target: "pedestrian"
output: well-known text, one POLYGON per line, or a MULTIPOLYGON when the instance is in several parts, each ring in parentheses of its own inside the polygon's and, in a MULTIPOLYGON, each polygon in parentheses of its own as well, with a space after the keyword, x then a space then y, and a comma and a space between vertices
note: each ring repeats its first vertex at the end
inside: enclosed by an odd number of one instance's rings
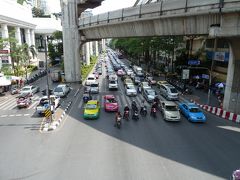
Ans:
POLYGON ((22 88, 23 84, 23 79, 21 77, 20 82, 20 88, 22 88))
POLYGON ((138 88, 138 93, 141 93, 141 85, 139 85, 138 88))

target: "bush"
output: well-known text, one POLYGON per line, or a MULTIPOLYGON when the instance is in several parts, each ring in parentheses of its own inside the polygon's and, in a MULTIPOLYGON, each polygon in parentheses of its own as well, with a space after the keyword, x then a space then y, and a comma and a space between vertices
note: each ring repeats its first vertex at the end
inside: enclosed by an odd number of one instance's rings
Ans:
POLYGON ((90 61, 90 65, 85 65, 84 63, 81 67, 82 82, 83 81, 84 81, 93 68, 97 61, 97 57, 95 56, 91 56, 90 61))

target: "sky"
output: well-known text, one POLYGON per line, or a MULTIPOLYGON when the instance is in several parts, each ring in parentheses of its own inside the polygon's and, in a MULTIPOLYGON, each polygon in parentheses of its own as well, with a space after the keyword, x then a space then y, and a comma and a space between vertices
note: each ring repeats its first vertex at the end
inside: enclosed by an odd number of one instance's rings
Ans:
MULTIPOLYGON (((93 9, 92 11, 94 15, 97 14, 105 13, 106 12, 111 11, 128 7, 132 7, 136 1, 137 0, 104 0, 102 3, 102 5, 98 7, 93 9)), ((48 5, 51 13, 52 12, 60 12, 60 0, 48 0, 48 5)))

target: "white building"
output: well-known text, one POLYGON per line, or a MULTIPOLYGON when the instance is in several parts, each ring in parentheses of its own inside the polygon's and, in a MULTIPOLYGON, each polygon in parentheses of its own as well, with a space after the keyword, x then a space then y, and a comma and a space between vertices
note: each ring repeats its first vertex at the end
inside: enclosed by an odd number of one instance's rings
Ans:
MULTIPOLYGON (((0 15, 0 38, 8 38, 13 30, 15 32, 14 36, 18 41, 19 44, 26 43, 30 46, 34 45, 37 50, 40 44, 39 35, 45 37, 52 34, 56 30, 62 31, 61 25, 61 21, 54 18, 32 18, 32 12, 31 8, 33 7, 28 4, 23 5, 17 4, 17 0, 0 0, 0 6, 5 8, 1 8, 0 15)), ((11 64, 11 59, 9 55, 10 46, 8 44, 4 49, 0 49, 0 69, 2 66, 2 64, 11 64)), ((43 60, 46 58, 40 52, 38 55, 38 59, 43 60)), ((36 3, 33 0, 32 3, 36 3)))

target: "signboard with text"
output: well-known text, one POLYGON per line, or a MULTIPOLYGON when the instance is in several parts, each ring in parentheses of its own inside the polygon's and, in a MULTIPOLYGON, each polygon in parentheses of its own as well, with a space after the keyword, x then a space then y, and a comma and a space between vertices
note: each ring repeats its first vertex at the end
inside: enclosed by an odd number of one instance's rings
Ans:
POLYGON ((189 79, 189 75, 190 71, 189 69, 183 69, 182 72, 182 79, 189 79))

